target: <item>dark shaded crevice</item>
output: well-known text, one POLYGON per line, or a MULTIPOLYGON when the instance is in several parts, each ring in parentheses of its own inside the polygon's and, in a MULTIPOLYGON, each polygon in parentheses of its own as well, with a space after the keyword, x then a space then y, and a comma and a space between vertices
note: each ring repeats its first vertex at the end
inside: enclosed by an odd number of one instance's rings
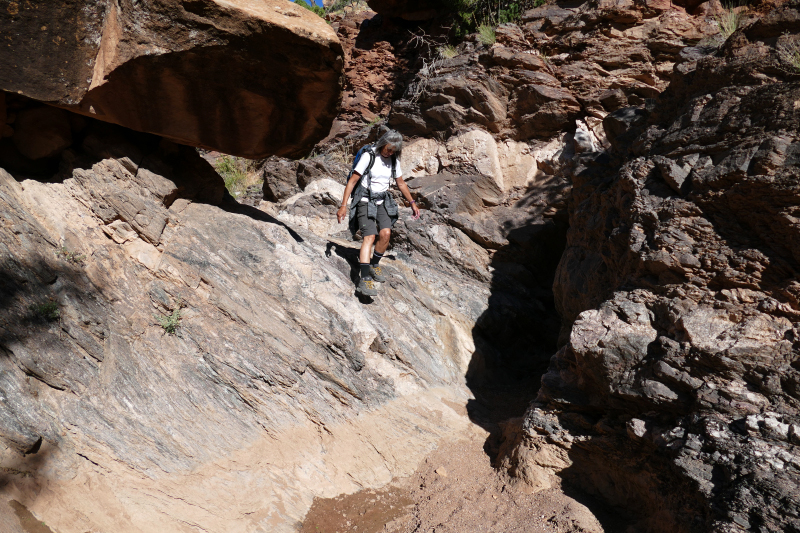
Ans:
MULTIPOLYGON (((508 244, 495 251, 491 262, 492 278, 490 282, 491 291, 488 308, 478 319, 472 331, 475 348, 467 373, 467 384, 475 398, 468 402, 467 408, 470 419, 491 433, 483 448, 495 463, 505 440, 504 429, 510 419, 518 418, 517 424, 538 392, 542 375, 546 372, 551 355, 556 351, 560 321, 555 308, 552 286, 557 266, 566 244, 567 224, 563 218, 546 218, 540 215, 546 206, 538 205, 530 199, 532 193, 518 203, 519 207, 531 209, 531 216, 527 223, 507 232, 508 244)), ((554 197, 547 197, 550 202, 560 194, 556 192, 554 197)))

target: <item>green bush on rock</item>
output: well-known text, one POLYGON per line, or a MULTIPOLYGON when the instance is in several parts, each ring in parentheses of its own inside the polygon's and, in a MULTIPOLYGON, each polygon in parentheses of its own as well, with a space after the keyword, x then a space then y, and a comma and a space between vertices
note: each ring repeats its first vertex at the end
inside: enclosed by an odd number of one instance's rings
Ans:
MULTIPOLYGON (((483 26, 487 26, 493 28, 500 24, 518 22, 525 11, 545 4, 547 0, 447 0, 448 8, 453 16, 453 32, 455 37, 460 39, 470 33, 477 31, 483 26)), ((480 35, 481 42, 484 42, 484 34, 482 31, 480 35)))
POLYGON ((306 0, 295 0, 296 4, 305 8, 313 12, 323 18, 326 14, 326 9, 320 6, 316 5, 313 0, 309 0, 312 2, 310 3, 306 2, 306 0))
POLYGON ((214 164, 217 173, 223 178, 225 186, 229 193, 236 199, 243 194, 252 180, 250 179, 253 168, 253 162, 244 158, 227 155, 224 155, 217 158, 214 164))

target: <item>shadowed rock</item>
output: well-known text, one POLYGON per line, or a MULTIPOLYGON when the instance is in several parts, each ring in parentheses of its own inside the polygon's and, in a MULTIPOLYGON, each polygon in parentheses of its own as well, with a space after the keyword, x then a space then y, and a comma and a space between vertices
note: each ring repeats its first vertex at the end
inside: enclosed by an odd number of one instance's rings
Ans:
POLYGON ((444 3, 440 0, 431 1, 423 0, 368 0, 369 7, 380 14, 392 17, 397 17, 413 21, 430 19, 443 12, 445 7, 444 3))
POLYGON ((511 462, 534 486, 548 480, 541 474, 551 467, 561 471, 560 475, 609 501, 628 507, 639 522, 630 530, 656 532, 798 531, 798 441, 794 427, 799 425, 798 325, 800 293, 796 280, 800 227, 792 214, 799 208, 797 118, 793 110, 800 90, 795 74, 784 66, 774 43, 797 19, 797 3, 789 3, 772 17, 752 20, 726 43, 724 54, 678 64, 670 87, 661 97, 649 119, 625 107, 607 116, 604 124, 622 164, 608 167, 579 164, 574 167, 568 243, 554 281, 555 302, 564 321, 563 347, 553 356, 536 403, 525 418, 526 440, 511 462), (567 462, 567 466, 546 466, 545 438, 567 462), (776 75, 763 83, 766 72, 776 75))
POLYGON ((0 88, 137 130, 157 134, 178 142, 251 158, 274 154, 301 155, 329 131, 341 95, 342 48, 336 36, 324 21, 309 11, 282 0, 216 2, 211 0, 101 1, 71 0, 39 5, 13 2, 0 15, 0 25, 9 41, 0 53, 0 88))

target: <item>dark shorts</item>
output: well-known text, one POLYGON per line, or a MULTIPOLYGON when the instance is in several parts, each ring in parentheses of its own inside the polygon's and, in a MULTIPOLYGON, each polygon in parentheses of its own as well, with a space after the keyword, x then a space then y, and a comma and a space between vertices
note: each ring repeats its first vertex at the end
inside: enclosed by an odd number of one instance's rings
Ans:
POLYGON ((391 229, 392 225, 391 219, 388 214, 385 206, 385 202, 377 206, 377 220, 371 219, 367 216, 367 202, 359 202, 356 213, 359 226, 362 236, 378 235, 379 231, 386 228, 391 229))

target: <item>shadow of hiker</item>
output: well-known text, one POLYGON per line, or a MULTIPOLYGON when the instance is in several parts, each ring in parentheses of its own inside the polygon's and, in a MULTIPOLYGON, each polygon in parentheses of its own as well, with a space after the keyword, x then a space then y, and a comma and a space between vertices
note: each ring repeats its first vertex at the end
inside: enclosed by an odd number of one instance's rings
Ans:
MULTIPOLYGON (((344 260, 349 267, 349 272, 342 272, 347 275, 348 274, 355 290, 360 280, 360 265, 359 248, 345 246, 329 240, 326 245, 325 256, 329 258, 334 254, 344 260)), ((374 303, 374 298, 355 293, 355 296, 359 299, 360 303, 367 305, 374 303)), ((392 261, 396 260, 396 256, 392 254, 388 254, 382 259, 385 261, 392 261)))
POLYGON ((260 210, 254 207, 237 202, 226 190, 223 200, 218 207, 223 210, 229 213, 244 215, 256 220, 281 226, 287 230, 290 235, 297 243, 302 243, 306 241, 292 228, 283 222, 260 210))

